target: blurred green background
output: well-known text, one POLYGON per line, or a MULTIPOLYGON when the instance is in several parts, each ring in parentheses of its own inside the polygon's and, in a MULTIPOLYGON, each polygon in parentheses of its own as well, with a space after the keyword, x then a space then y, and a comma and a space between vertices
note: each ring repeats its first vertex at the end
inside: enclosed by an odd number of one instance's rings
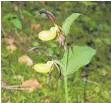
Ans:
MULTIPOLYGON (((23 55, 28 55, 32 59, 34 63, 45 62, 52 59, 46 56, 44 52, 40 51, 27 53, 27 50, 34 46, 42 46, 46 48, 52 55, 56 56, 61 57, 63 53, 61 46, 59 46, 55 40, 48 42, 43 42, 38 39, 37 35, 40 31, 44 30, 48 30, 49 28, 53 26, 45 15, 40 15, 39 12, 41 10, 48 10, 54 14, 56 21, 59 26, 63 26, 62 25, 66 17, 67 17, 73 13, 79 13, 83 14, 73 23, 69 36, 67 38, 68 46, 75 45, 86 45, 96 49, 97 52, 95 57, 92 60, 90 64, 84 67, 81 72, 80 79, 75 82, 75 74, 69 76, 68 80, 70 103, 111 103, 111 2, 89 2, 77 1, 79 2, 67 1, 63 2, 57 1, 49 1, 45 2, 35 1, 24 2, 20 1, 11 2, 5 1, 1 1, 1 18, 2 16, 1 25, 2 30, 1 35, 2 40, 1 41, 2 50, 1 51, 1 59, 2 66, 1 70, 2 74, 2 81, 6 82, 8 85, 12 85, 21 84, 21 82, 19 79, 15 79, 14 76, 20 75, 26 80, 33 78, 35 78, 41 82, 45 83, 47 75, 40 74, 35 72, 31 68, 24 64, 20 64, 17 59, 23 55), (6 38, 14 38, 14 44, 18 50, 11 52, 7 49, 8 44, 6 42, 6 38)), ((10 90, 2 89, 2 103, 65 103, 64 95, 63 80, 61 79, 58 84, 58 87, 55 86, 57 75, 55 70, 53 74, 51 83, 49 85, 45 85, 41 88, 37 88, 34 92, 28 93, 30 92, 24 91, 10 90), (50 101, 46 101, 47 98, 50 101)))

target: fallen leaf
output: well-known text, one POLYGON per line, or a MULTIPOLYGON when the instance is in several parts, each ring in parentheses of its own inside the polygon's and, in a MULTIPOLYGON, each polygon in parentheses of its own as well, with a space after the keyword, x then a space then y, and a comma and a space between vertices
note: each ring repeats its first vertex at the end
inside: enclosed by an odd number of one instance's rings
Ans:
POLYGON ((7 103, 11 103, 9 99, 7 102, 7 103))
POLYGON ((41 85, 37 79, 29 79, 31 80, 26 80, 22 82, 22 86, 25 87, 41 87, 41 85))
POLYGON ((37 30, 42 26, 39 24, 32 24, 31 27, 31 29, 36 30, 37 30))
POLYGON ((6 86, 7 86, 6 82, 2 81, 1 82, 1 88, 5 87, 6 86))
POLYGON ((8 85, 3 81, 1 81, 1 84, 4 86, 8 85))
POLYGON ((31 89, 29 91, 31 92, 35 90, 37 88, 41 88, 43 84, 38 81, 36 80, 38 79, 29 79, 31 80, 26 80, 22 82, 22 87, 29 88, 31 89))
POLYGON ((20 56, 18 59, 18 62, 22 63, 26 63, 27 66, 32 66, 33 64, 33 60, 26 55, 22 55, 24 56, 20 56))
POLYGON ((16 46, 12 44, 13 45, 8 45, 7 48, 12 54, 17 48, 16 46))
POLYGON ((44 6, 46 5, 46 2, 44 1, 40 1, 41 5, 44 6))
POLYGON ((51 99, 49 98, 47 98, 43 101, 46 103, 51 103, 51 99))
POLYGON ((12 38, 5 38, 5 41, 7 45, 14 45, 12 44, 16 41, 12 38))

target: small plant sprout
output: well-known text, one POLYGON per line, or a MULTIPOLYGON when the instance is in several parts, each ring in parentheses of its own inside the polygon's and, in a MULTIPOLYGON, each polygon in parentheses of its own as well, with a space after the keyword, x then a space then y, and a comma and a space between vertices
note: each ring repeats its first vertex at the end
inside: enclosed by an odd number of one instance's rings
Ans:
MULTIPOLYGON (((64 79, 65 96, 66 102, 67 103, 69 103, 68 86, 67 87, 68 81, 68 76, 73 73, 74 73, 80 69, 82 67, 88 64, 94 55, 95 55, 96 51, 96 50, 90 47, 84 46, 76 46, 68 47, 67 45, 67 41, 65 37, 70 33, 70 28, 72 24, 80 15, 79 13, 73 13, 68 17, 67 17, 62 26, 63 27, 58 26, 55 22, 55 18, 53 14, 50 12, 46 10, 44 10, 40 11, 40 14, 45 13, 54 26, 55 27, 50 28, 50 30, 46 31, 41 31, 38 35, 39 39, 43 41, 47 41, 52 40, 56 38, 56 40, 63 48, 64 46, 64 54, 62 58, 62 59, 57 58, 56 60, 55 60, 52 55, 51 58, 52 61, 48 61, 48 62, 44 64, 45 63, 39 63, 34 65, 33 67, 35 71, 42 73, 48 73, 48 81, 50 81, 50 78, 51 74, 55 67, 58 70, 59 74, 59 78, 62 75, 64 79)), ((37 49, 41 49, 48 54, 49 54, 47 50, 42 47, 34 47, 27 51, 32 51, 37 49)))

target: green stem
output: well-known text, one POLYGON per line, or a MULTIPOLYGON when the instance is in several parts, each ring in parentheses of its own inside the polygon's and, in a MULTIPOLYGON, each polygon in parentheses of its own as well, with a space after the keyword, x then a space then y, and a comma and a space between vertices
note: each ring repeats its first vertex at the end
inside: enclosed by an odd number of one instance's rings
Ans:
POLYGON ((64 82, 65 91, 65 95, 66 103, 68 103, 68 92, 67 79, 67 69, 68 57, 68 53, 67 44, 64 45, 65 53, 65 69, 64 82))
POLYGON ((65 95, 66 103, 68 103, 68 93, 67 80, 67 76, 65 76, 64 79, 64 83, 65 91, 65 95))

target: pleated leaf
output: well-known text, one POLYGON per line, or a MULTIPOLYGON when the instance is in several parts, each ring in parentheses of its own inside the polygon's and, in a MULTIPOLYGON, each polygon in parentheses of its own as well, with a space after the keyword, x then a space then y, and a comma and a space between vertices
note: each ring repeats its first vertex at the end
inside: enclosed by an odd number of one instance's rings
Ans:
MULTIPOLYGON (((85 46, 75 46, 71 48, 70 48, 68 53, 67 62, 67 70, 65 70, 63 66, 62 70, 62 74, 64 75, 68 75, 73 73, 80 69, 82 67, 88 64, 94 55, 95 55, 96 51, 95 49, 85 46)), ((66 62, 65 58, 66 54, 65 54, 61 61, 64 66, 66 62)))
POLYGON ((69 34, 70 30, 70 28, 72 24, 80 15, 79 13, 74 13, 72 14, 68 17, 66 19, 62 26, 63 32, 64 30, 65 35, 69 34))

